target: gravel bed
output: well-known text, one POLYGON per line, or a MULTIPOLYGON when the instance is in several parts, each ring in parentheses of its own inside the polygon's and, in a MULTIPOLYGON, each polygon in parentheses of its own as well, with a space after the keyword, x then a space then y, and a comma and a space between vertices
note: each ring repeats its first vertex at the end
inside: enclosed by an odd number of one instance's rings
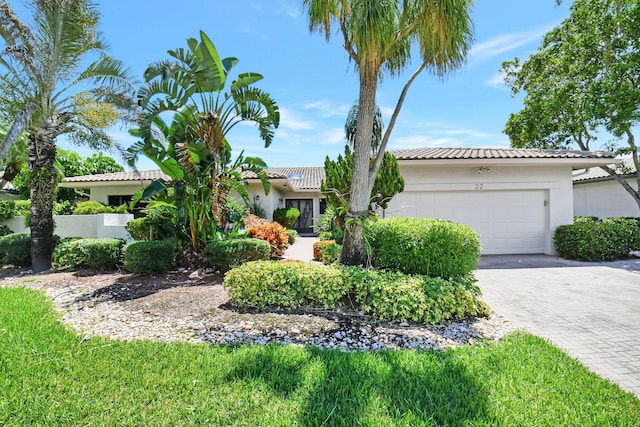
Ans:
POLYGON ((90 287, 88 279, 77 280, 71 276, 59 280, 52 287, 50 277, 35 277, 29 278, 12 277, 1 279, 0 286, 22 286, 43 290, 52 300, 56 309, 62 314, 62 321, 85 337, 98 336, 119 340, 146 340, 220 344, 287 344, 354 351, 393 349, 442 349, 474 344, 480 341, 496 341, 513 330, 510 322, 494 313, 487 318, 475 318, 432 326, 403 323, 380 322, 358 311, 309 309, 306 313, 268 312, 247 312, 233 308, 221 284, 186 283, 156 292, 152 295, 128 299, 120 297, 134 285, 114 285, 106 274, 100 279, 94 279, 90 287), (105 292, 95 285, 96 280, 109 282, 109 291, 105 292), (209 295, 217 296, 207 302, 209 295))

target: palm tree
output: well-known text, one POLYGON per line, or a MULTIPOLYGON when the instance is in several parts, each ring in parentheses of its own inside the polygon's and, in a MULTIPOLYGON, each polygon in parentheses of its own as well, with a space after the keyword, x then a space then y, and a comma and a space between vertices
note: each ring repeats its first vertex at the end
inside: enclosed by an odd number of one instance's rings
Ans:
POLYGON ((0 145, 1 158, 25 131, 28 138, 28 164, 31 175, 31 214, 30 223, 32 243, 31 250, 33 271, 40 272, 50 268, 53 245, 53 210, 57 174, 55 168, 57 136, 68 133, 72 142, 89 144, 93 148, 103 148, 113 144, 105 130, 120 119, 122 110, 131 106, 131 98, 126 95, 133 90, 124 64, 105 54, 105 45, 97 28, 99 16, 94 2, 87 0, 31 0, 28 8, 33 13, 31 27, 22 23, 5 0, 0 2, 0 35, 6 44, 0 53, 0 104, 16 112, 13 122, 0 145), (87 61, 94 60, 87 67, 87 61))
POLYGON ((339 28, 344 40, 343 44, 358 73, 360 84, 358 104, 357 125, 354 141, 354 165, 345 237, 341 259, 342 264, 357 265, 367 265, 368 257, 365 247, 363 222, 368 216, 369 197, 378 171, 382 163, 388 140, 409 87, 421 72, 426 69, 442 78, 450 71, 459 67, 463 62, 472 40, 472 25, 468 11, 472 0, 411 0, 303 0, 303 6, 308 16, 311 31, 320 31, 329 40, 334 25, 339 28), (385 73, 395 77, 407 68, 413 43, 418 43, 421 64, 405 84, 377 152, 375 162, 370 162, 375 111, 377 86, 385 73))
POLYGON ((224 203, 228 194, 223 178, 225 166, 229 163, 231 148, 226 138, 230 130, 243 120, 257 123, 260 136, 267 148, 271 143, 279 123, 279 110, 274 100, 265 92, 252 85, 262 79, 262 75, 252 72, 240 73, 225 92, 230 73, 239 60, 235 58, 221 59, 215 47, 207 35, 200 31, 200 42, 194 38, 187 39, 188 48, 167 51, 171 59, 152 64, 145 72, 146 86, 139 92, 139 104, 143 109, 138 122, 142 140, 149 141, 153 139, 153 122, 161 114, 169 112, 179 116, 188 113, 185 117, 186 125, 182 138, 171 143, 204 143, 212 159, 209 187, 213 195, 211 210, 212 216, 218 227, 223 226, 224 203))

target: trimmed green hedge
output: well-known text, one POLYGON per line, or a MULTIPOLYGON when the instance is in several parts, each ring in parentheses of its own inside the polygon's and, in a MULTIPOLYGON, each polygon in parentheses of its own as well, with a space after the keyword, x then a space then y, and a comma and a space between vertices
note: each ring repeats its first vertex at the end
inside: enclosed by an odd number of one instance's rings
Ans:
POLYGON ((15 233, 0 237, 0 259, 4 265, 13 265, 19 267, 26 267, 30 266, 32 262, 31 257, 31 237, 29 233, 15 233))
POLYGON ((481 292, 479 287, 475 285, 476 279, 470 275, 447 280, 420 275, 409 275, 396 271, 383 271, 351 267, 345 269, 347 279, 355 293, 355 300, 366 312, 381 320, 410 321, 419 323, 438 324, 448 320, 460 319, 471 316, 485 316, 491 313, 489 307, 479 299, 481 292))
POLYGON ((240 238, 236 239, 230 239, 215 241, 208 244, 205 249, 204 254, 210 267, 220 272, 224 273, 247 262, 252 261, 269 260, 271 255, 271 245, 265 240, 250 238, 240 238))
POLYGON ((129 271, 135 273, 151 273, 166 272, 175 265, 176 251, 176 247, 174 243, 169 241, 150 240, 152 241, 137 241, 126 245, 123 250, 124 256, 124 268, 129 271))
POLYGON ((371 222, 367 227, 366 236, 371 249, 372 265, 379 268, 403 271, 407 274, 416 274, 442 278, 463 277, 467 275, 476 268, 481 249, 478 233, 468 226, 437 219, 398 217, 371 222))
POLYGON ((233 299, 240 304, 257 307, 262 307, 274 305, 293 308, 311 301, 321 304, 328 308, 337 306, 340 299, 348 293, 350 284, 343 279, 342 269, 315 263, 295 262, 256 261, 246 263, 225 273, 224 285, 233 299))
POLYGON ((224 280, 224 285, 232 299, 240 304, 254 307, 277 306, 295 308, 307 303, 317 303, 329 308, 337 307, 349 294, 368 313, 382 320, 407 321, 436 324, 449 320, 473 316, 484 316, 490 313, 489 307, 479 299, 480 291, 471 275, 448 280, 417 275, 408 275, 397 272, 300 262, 285 262, 264 261, 247 263, 228 272, 224 280))
POLYGON ((273 213, 273 220, 288 229, 292 228, 295 223, 298 219, 300 215, 300 211, 296 208, 290 207, 292 208, 282 208, 276 209, 273 213))
POLYGON ((111 238, 70 238, 64 240, 54 249, 53 256, 53 260, 56 270, 63 270, 68 269, 73 270, 84 268, 98 270, 116 270, 122 261, 122 249, 124 245, 124 241, 119 239, 111 238))
POLYGON ((583 217, 575 219, 574 224, 562 225, 556 228, 554 235, 554 242, 556 250, 560 256, 564 258, 585 261, 608 261, 627 258, 631 251, 640 250, 640 228, 636 219, 632 218, 612 218, 602 221, 592 218, 583 217))
POLYGON ((114 208, 94 200, 79 203, 73 211, 73 215, 89 215, 105 213, 127 213, 127 209, 126 205, 122 205, 114 208))

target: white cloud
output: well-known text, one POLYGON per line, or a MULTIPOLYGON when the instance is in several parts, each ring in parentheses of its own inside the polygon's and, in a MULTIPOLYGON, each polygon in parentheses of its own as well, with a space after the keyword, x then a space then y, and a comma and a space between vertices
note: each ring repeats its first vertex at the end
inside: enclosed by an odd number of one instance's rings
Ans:
POLYGON ((316 101, 308 102, 302 105, 303 110, 312 110, 316 111, 323 117, 328 117, 341 116, 346 119, 348 112, 352 105, 342 104, 337 104, 331 101, 327 100, 318 100, 316 101))
POLYGON ((499 72, 494 73, 490 78, 485 81, 485 86, 490 86, 497 89, 502 89, 507 90, 508 88, 504 81, 504 78, 501 72, 497 71, 499 72))
POLYGON ((504 34, 490 40, 475 45, 469 52, 469 59, 481 61, 515 49, 533 42, 538 41, 549 31, 555 26, 555 24, 527 31, 514 33, 504 34))
POLYGON ((303 118, 299 117, 297 113, 292 110, 285 108, 280 107, 280 128, 288 130, 309 130, 316 129, 318 125, 317 122, 303 118))
POLYGON ((340 144, 344 145, 346 141, 344 128, 333 128, 325 131, 321 133, 318 137, 318 143, 322 145, 331 145, 340 144))

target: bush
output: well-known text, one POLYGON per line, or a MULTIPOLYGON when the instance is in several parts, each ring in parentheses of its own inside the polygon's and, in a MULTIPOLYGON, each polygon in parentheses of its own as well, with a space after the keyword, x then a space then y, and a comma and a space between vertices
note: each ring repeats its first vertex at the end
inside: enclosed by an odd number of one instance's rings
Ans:
POLYGON ((579 220, 573 224, 563 225, 556 228, 554 235, 554 242, 556 250, 560 256, 564 258, 585 261, 609 261, 628 257, 630 252, 634 250, 640 250, 640 229, 634 219, 616 218, 612 218, 599 222, 584 220, 579 220))
POLYGON ((224 284, 230 295, 237 302, 247 306, 262 307, 273 305, 284 307, 297 307, 307 302, 316 302, 328 308, 337 306, 341 298, 348 293, 348 284, 342 279, 342 270, 334 266, 329 266, 313 263, 297 262, 253 261, 231 270, 225 275, 224 284))
POLYGON ((336 242, 333 240, 320 240, 318 241, 313 243, 313 255, 314 259, 318 261, 322 261, 322 249, 327 246, 336 245, 336 242))
POLYGON ((91 200, 90 201, 80 202, 77 206, 73 211, 73 215, 89 215, 105 213, 113 213, 114 209, 97 201, 91 200))
POLYGON ((31 257, 31 237, 29 233, 17 233, 13 234, 10 234, 0 237, 0 257, 4 265, 13 265, 17 267, 26 267, 30 266, 32 262, 31 257))
POLYGON ((0 200, 0 225, 15 216, 15 201, 11 200, 0 200))
POLYGON ((241 221, 247 208, 239 203, 235 198, 231 197, 227 199, 225 206, 225 211, 227 215, 229 222, 234 223, 241 221))
POLYGON ((368 313, 381 320, 410 321, 421 323, 438 324, 448 320, 459 319, 471 316, 487 316, 490 312, 489 307, 483 302, 478 299, 481 293, 480 289, 475 285, 476 279, 469 275, 448 280, 418 275, 408 275, 395 271, 382 271, 357 267, 344 267, 345 279, 354 290, 356 302, 368 313))
POLYGON ((205 249, 204 255, 208 262, 209 266, 220 272, 224 273, 247 262, 252 261, 269 260, 271 252, 271 246, 267 241, 250 238, 240 238, 238 239, 230 239, 214 241, 208 244, 205 249))
POLYGON ((85 268, 97 270, 115 270, 120 265, 122 257, 122 248, 124 244, 123 240, 112 238, 100 238, 96 239, 88 238, 70 238, 64 240, 54 249, 53 256, 53 261, 57 270, 63 270, 67 269, 74 270, 81 268, 85 268))
POLYGON ((167 240, 163 241, 153 240, 155 241, 139 241, 128 244, 123 248, 124 258, 124 268, 133 273, 151 273, 166 272, 175 265, 176 252, 176 248, 173 242, 167 240))
POLYGON ((327 265, 337 263, 340 257, 342 249, 342 245, 334 244, 330 245, 326 245, 320 248, 320 256, 323 263, 327 265))
POLYGON ((31 204, 30 200, 15 200, 14 203, 14 216, 22 216, 27 217, 30 215, 31 209, 31 204))
POLYGON ((5 236, 11 234, 13 234, 13 231, 7 226, 3 224, 4 225, 0 225, 0 237, 5 236))
POLYGON ((295 223, 298 219, 300 215, 300 211, 296 208, 290 207, 292 208, 282 208, 276 209, 273 213, 273 220, 288 229, 293 227, 295 223))
POLYGON ((254 226, 249 229, 249 236, 258 239, 267 241, 271 246, 271 256, 276 257, 282 255, 288 246, 288 241, 289 237, 285 228, 281 225, 277 223, 269 223, 267 224, 254 226))
POLYGON ((398 217, 368 223, 366 232, 367 240, 370 245, 373 266, 385 269, 395 269, 408 274, 416 274, 447 279, 455 277, 464 277, 476 268, 481 249, 478 233, 468 226, 437 219, 410 218, 398 217))
POLYGON ((156 208, 149 208, 144 211, 147 216, 130 220, 125 227, 134 240, 140 241, 157 240, 163 240, 171 238, 178 234, 177 228, 172 221, 172 213, 163 208, 160 207, 156 208))
POLYGON ((224 285, 232 299, 240 304, 257 307, 274 305, 294 308, 313 301, 331 309, 338 306, 344 297, 353 294, 357 303, 368 313, 381 320, 407 321, 436 324, 449 320, 473 316, 484 316, 490 313, 489 307, 479 299, 480 291, 471 275, 448 280, 417 275, 408 275, 395 271, 382 271, 357 267, 328 266, 315 263, 262 261, 250 262, 229 271, 225 276, 224 285))
POLYGON ((288 241, 288 245, 291 245, 295 243, 298 237, 298 233, 296 230, 292 229, 287 229, 288 241))

